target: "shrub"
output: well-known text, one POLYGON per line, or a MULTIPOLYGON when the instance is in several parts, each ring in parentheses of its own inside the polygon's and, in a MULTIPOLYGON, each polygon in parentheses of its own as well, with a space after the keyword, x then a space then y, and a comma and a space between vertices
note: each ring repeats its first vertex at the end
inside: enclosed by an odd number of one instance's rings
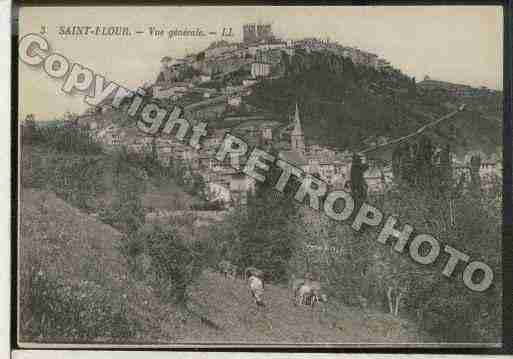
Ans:
POLYGON ((30 187, 52 191, 56 193, 59 197, 77 207, 83 209, 88 210, 94 207, 94 201, 96 196, 101 193, 104 193, 106 189, 102 180, 102 173, 103 171, 100 158, 95 157, 76 155, 58 155, 54 153, 38 152, 25 148, 23 150, 22 186, 26 187, 30 187))
POLYGON ((175 230, 169 226, 152 225, 148 224, 136 231, 132 233, 123 243, 122 251, 131 261, 141 254, 147 254, 151 260, 151 270, 153 273, 154 286, 159 290, 162 297, 171 300, 176 304, 182 306, 186 305, 188 298, 188 288, 200 275, 205 265, 204 261, 205 251, 200 242, 188 242, 179 236, 175 230))
POLYGON ((125 233, 131 233, 137 231, 145 222, 145 215, 140 198, 136 197, 124 201, 118 196, 116 196, 110 205, 104 209, 100 209, 99 216, 102 221, 125 233))
POLYGON ((121 295, 112 295, 104 288, 95 282, 83 281, 77 284, 66 284, 50 277, 41 270, 32 269, 26 283, 22 283, 26 297, 22 301, 22 335, 26 335, 31 339, 42 339, 46 342, 51 341, 68 341, 72 342, 89 341, 96 339, 126 341, 126 339, 135 337, 139 328, 138 322, 129 319, 127 315, 127 300, 121 295))
POLYGON ((125 148, 114 155, 113 164, 113 181, 114 193, 113 200, 105 208, 101 208, 99 214, 102 221, 112 226, 125 233, 131 233, 136 231, 145 223, 145 212, 142 204, 141 195, 145 188, 144 176, 144 172, 135 167, 127 160, 128 154, 125 148))
POLYGON ((48 148, 61 153, 88 155, 96 155, 102 153, 102 146, 93 138, 88 129, 75 125, 70 126, 66 125, 60 127, 56 126, 36 126, 30 125, 23 127, 22 134, 29 138, 24 138, 23 142, 48 148), (29 132, 24 128, 29 127, 29 132))
POLYGON ((280 170, 273 169, 264 183, 260 183, 253 195, 249 194, 247 204, 244 209, 236 210, 234 214, 227 219, 223 229, 213 234, 220 248, 219 255, 224 259, 229 260, 240 268, 245 268, 249 266, 254 266, 263 270, 267 273, 270 280, 279 282, 288 281, 289 262, 293 256, 296 247, 298 210, 298 206, 291 197, 293 192, 290 187, 297 186, 296 182, 287 186, 284 193, 279 192, 272 187, 280 174, 280 170))

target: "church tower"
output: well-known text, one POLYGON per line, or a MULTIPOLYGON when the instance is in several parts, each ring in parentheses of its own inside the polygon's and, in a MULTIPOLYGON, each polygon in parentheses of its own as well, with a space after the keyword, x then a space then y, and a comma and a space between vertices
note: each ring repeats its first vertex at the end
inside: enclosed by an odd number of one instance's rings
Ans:
POLYGON ((298 106, 296 102, 295 114, 294 119, 294 125, 293 129, 291 133, 291 150, 294 151, 304 154, 306 149, 305 147, 304 136, 300 121, 299 114, 298 106))

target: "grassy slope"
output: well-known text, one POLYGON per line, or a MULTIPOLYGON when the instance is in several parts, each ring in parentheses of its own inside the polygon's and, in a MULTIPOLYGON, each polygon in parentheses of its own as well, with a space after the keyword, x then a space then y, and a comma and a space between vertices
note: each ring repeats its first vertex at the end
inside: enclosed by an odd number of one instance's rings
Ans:
MULTIPOLYGON (((378 312, 365 312, 359 309, 331 303, 322 315, 318 307, 312 312, 306 308, 292 306, 289 289, 267 284, 265 296, 267 307, 259 311, 251 300, 245 283, 241 280, 227 280, 207 270, 192 291, 191 307, 209 321, 209 326, 196 316, 184 323, 178 319, 176 309, 172 304, 162 302, 145 283, 131 278, 126 262, 117 249, 122 236, 119 232, 76 209, 49 193, 23 189, 21 199, 21 232, 19 243, 22 286, 31 266, 36 266, 35 259, 40 262, 39 266, 47 275, 65 283, 88 280, 100 284, 114 298, 126 294, 129 304, 128 316, 141 324, 138 335, 129 341, 143 343, 205 342, 314 342, 427 342, 429 338, 418 331, 414 324, 378 312)), ((29 318, 27 308, 22 308, 21 331, 29 318)), ((110 341, 100 333, 100 341, 110 341)), ((60 338, 47 338, 47 342, 60 338)))
MULTIPOLYGON (((20 211, 20 235, 18 240, 20 291, 30 290, 25 283, 31 270, 40 270, 47 276, 67 285, 74 285, 80 282, 87 281, 101 285, 113 299, 126 293, 126 289, 131 280, 128 275, 126 262, 116 249, 122 237, 121 233, 89 216, 56 197, 53 193, 22 189, 20 211)), ((131 319, 143 323, 146 339, 163 335, 152 323, 153 318, 140 309, 140 302, 151 298, 151 293, 135 288, 129 297, 131 310, 130 315, 131 319)), ((21 308, 20 332, 20 341, 32 339, 24 337, 24 328, 30 317, 30 308, 21 308)), ((99 341, 109 341, 109 338, 101 338, 103 333, 99 333, 99 341)), ((51 341, 58 341, 64 338, 47 338, 51 341)))
POLYGON ((303 306, 296 307, 292 305, 290 290, 279 286, 266 285, 265 296, 266 308, 257 308, 251 299, 244 281, 225 279, 214 273, 207 273, 194 291, 193 297, 208 308, 208 318, 220 326, 223 330, 216 333, 215 337, 204 338, 187 333, 191 340, 198 338, 205 340, 226 341, 228 336, 230 341, 268 343, 274 342, 291 343, 309 342, 314 343, 330 343, 381 342, 385 343, 400 342, 420 342, 429 340, 426 336, 418 332, 415 325, 382 313, 362 311, 358 308, 352 308, 336 303, 331 303, 323 308, 319 306, 313 309, 303 306))

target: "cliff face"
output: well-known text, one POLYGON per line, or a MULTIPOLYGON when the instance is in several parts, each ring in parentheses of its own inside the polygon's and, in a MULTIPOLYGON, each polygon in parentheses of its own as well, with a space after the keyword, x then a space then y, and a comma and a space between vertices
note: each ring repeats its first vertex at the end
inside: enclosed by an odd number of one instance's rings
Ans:
POLYGON ((291 76, 303 73, 310 70, 323 69, 332 74, 342 74, 344 67, 344 59, 341 57, 329 52, 313 52, 309 53, 304 50, 296 50, 294 56, 290 56, 285 53, 282 54, 282 62, 284 66, 286 76, 291 76))
POLYGON ((202 67, 202 71, 210 75, 224 74, 236 71, 242 68, 245 68, 249 71, 252 60, 246 59, 228 59, 221 61, 205 61, 202 67))

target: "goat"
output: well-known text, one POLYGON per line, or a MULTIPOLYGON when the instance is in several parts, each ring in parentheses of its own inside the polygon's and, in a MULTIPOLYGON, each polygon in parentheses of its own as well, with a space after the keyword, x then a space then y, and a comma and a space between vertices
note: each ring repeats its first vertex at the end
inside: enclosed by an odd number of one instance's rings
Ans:
MULTIPOLYGON (((300 304, 304 304, 313 307, 316 303, 321 302, 327 302, 327 298, 326 294, 322 293, 320 281, 314 281, 308 278, 307 277, 295 292, 295 305, 300 304)), ((300 282, 296 281, 298 283, 300 282)))
POLYGON ((303 283, 298 289, 296 293, 296 298, 295 296, 296 302, 295 301, 296 306, 297 304, 306 305, 304 304, 311 305, 313 308, 313 304, 315 300, 313 291, 311 287, 307 284, 303 283))

